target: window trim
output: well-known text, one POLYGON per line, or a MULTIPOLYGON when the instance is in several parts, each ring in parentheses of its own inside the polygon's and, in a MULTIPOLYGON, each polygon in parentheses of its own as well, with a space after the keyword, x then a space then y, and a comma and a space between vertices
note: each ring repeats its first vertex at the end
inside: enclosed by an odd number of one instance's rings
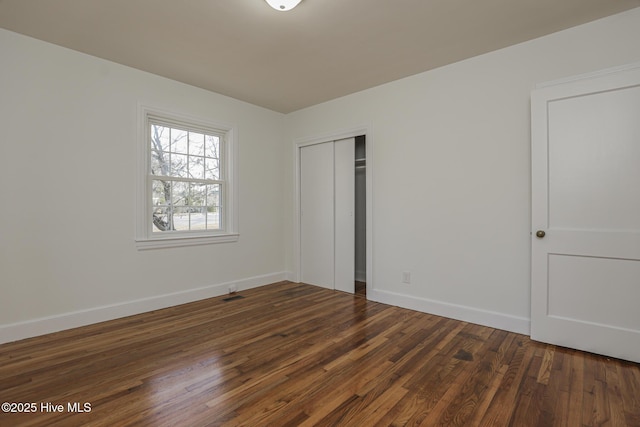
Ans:
POLYGON ((144 105, 139 105, 138 112, 138 121, 139 125, 138 134, 137 154, 136 217, 136 229, 135 240, 138 250, 201 245, 239 241, 238 222, 238 146, 236 126, 197 118, 144 105), (223 230, 175 232, 169 234, 159 233, 153 233, 151 218, 152 210, 150 168, 150 121, 155 119, 165 123, 195 130, 213 132, 224 135, 220 141, 224 146, 221 150, 222 159, 221 172, 225 183, 222 202, 223 230))

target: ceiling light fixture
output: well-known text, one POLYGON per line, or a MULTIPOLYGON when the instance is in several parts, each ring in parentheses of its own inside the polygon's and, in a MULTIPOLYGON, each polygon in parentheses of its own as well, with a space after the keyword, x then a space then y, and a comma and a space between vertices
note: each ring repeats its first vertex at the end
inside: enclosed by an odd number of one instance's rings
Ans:
POLYGON ((277 10, 280 11, 288 11, 292 9, 297 6, 300 2, 302 0, 266 0, 266 1, 272 8, 277 10))

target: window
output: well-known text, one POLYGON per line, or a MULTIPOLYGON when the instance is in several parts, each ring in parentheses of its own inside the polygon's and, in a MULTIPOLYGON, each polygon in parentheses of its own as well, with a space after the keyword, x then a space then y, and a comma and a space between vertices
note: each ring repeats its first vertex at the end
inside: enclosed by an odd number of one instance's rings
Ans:
POLYGON ((237 216, 234 172, 235 150, 234 132, 232 127, 213 124, 143 107, 141 111, 140 178, 138 195, 139 210, 137 243, 140 249, 214 243, 237 240, 237 216))

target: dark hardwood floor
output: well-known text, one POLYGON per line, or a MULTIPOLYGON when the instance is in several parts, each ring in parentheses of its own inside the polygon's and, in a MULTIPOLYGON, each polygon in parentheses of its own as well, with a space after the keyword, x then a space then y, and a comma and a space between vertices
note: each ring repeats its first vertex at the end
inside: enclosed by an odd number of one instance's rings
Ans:
POLYGON ((640 365, 533 342, 525 336, 376 303, 355 296, 306 285, 284 282, 240 293, 244 297, 227 302, 221 297, 12 343, 0 346, 0 401, 37 404, 35 413, 0 413, 0 426, 240 426, 512 426, 640 426, 640 365), (73 413, 67 405, 75 405, 91 412, 73 413), (43 411, 48 408, 64 405, 61 413, 43 411))

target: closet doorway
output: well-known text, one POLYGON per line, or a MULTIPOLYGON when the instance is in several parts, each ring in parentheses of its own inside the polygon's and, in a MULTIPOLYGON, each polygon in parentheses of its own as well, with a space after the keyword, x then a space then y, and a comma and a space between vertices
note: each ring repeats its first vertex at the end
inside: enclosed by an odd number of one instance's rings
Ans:
POLYGON ((367 224, 366 193, 367 184, 366 137, 363 135, 355 138, 355 255, 355 291, 356 295, 366 296, 367 268, 367 258, 366 254, 367 240, 367 224))
POLYGON ((366 149, 366 139, 364 135, 329 141, 298 145, 297 149, 298 161, 298 196, 299 278, 301 282, 336 290, 366 296, 367 256, 366 149))

